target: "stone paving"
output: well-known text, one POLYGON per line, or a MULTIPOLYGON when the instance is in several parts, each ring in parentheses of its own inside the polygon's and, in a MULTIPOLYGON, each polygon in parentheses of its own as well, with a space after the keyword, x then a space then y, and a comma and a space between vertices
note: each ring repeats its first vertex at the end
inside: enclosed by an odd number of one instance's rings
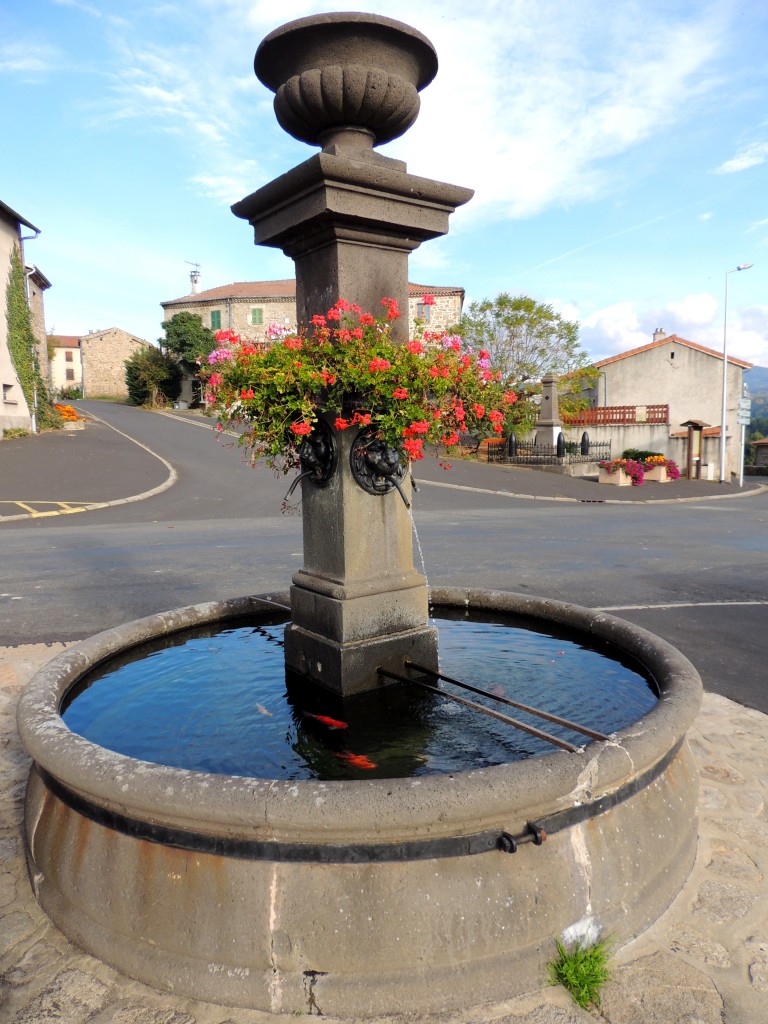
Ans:
MULTIPOLYGON (((765 803, 768 796, 768 717, 709 693, 689 738, 701 777, 699 850, 694 870, 672 907, 643 935, 616 952, 599 1011, 586 1012, 576 1007, 562 988, 545 988, 507 1002, 434 1017, 408 1017, 415 1024, 554 1024, 586 1024, 597 1020, 613 1024, 766 1024, 768 1017, 768 820, 765 803)), ((15 728, 15 706, 22 687, 36 669, 65 648, 56 644, 0 649, 0 1024, 277 1024, 284 1019, 269 1014, 192 1001, 157 992, 127 978, 70 944, 39 909, 30 889, 25 868, 21 836, 22 805, 28 764, 15 728)), ((402 1023, 403 1016, 379 1020, 402 1023)))

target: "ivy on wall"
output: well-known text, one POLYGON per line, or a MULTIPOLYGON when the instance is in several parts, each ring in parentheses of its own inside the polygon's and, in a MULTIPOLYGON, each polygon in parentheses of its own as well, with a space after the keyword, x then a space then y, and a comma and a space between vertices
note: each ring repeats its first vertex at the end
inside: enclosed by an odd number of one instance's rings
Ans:
POLYGON ((36 341, 32 328, 30 311, 27 302, 23 267, 19 247, 15 245, 11 256, 9 277, 6 292, 6 314, 8 330, 8 347, 11 359, 30 411, 34 405, 34 391, 37 386, 38 410, 38 427, 61 426, 61 420, 52 404, 47 387, 40 373, 35 353, 36 341))

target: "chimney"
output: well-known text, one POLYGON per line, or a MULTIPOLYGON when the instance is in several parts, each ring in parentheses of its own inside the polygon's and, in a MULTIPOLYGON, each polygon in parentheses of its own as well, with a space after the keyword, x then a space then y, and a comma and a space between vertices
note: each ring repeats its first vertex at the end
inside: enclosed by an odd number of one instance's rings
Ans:
POLYGON ((657 328, 653 334, 653 341, 654 343, 662 340, 666 338, 667 336, 666 332, 661 328, 657 328))
POLYGON ((200 275, 200 271, 196 267, 190 272, 191 294, 197 294, 200 275))

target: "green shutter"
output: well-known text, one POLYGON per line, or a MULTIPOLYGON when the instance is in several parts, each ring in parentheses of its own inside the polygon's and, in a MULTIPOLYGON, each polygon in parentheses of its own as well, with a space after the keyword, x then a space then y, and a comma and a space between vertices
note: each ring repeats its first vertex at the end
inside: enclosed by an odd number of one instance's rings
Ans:
POLYGON ((215 310, 211 312, 211 330, 221 330, 221 311, 215 310))
POLYGON ((259 326, 263 325, 263 309, 260 307, 255 307, 251 309, 251 324, 254 326, 259 326))

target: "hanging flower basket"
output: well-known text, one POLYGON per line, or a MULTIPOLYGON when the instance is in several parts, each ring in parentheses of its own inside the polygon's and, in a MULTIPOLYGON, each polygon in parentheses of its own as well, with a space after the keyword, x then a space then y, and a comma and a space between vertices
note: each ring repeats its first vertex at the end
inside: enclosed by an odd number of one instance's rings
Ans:
MULTIPOLYGON (((324 315, 315 315, 307 332, 288 333, 278 327, 268 333, 273 344, 259 345, 244 341, 231 331, 217 332, 217 347, 209 358, 206 402, 218 416, 217 429, 236 428, 253 464, 261 460, 276 471, 286 472, 299 466, 299 449, 323 413, 335 431, 372 428, 377 439, 398 452, 403 464, 424 457, 425 444, 456 452, 461 434, 472 433, 500 436, 511 427, 511 408, 518 396, 502 384, 500 371, 492 370, 488 351, 476 352, 457 335, 421 331, 404 345, 391 339, 391 322, 400 316, 395 299, 382 299, 386 315, 378 318, 341 299, 324 315)), ((425 305, 435 301, 431 296, 424 295, 425 305)))

